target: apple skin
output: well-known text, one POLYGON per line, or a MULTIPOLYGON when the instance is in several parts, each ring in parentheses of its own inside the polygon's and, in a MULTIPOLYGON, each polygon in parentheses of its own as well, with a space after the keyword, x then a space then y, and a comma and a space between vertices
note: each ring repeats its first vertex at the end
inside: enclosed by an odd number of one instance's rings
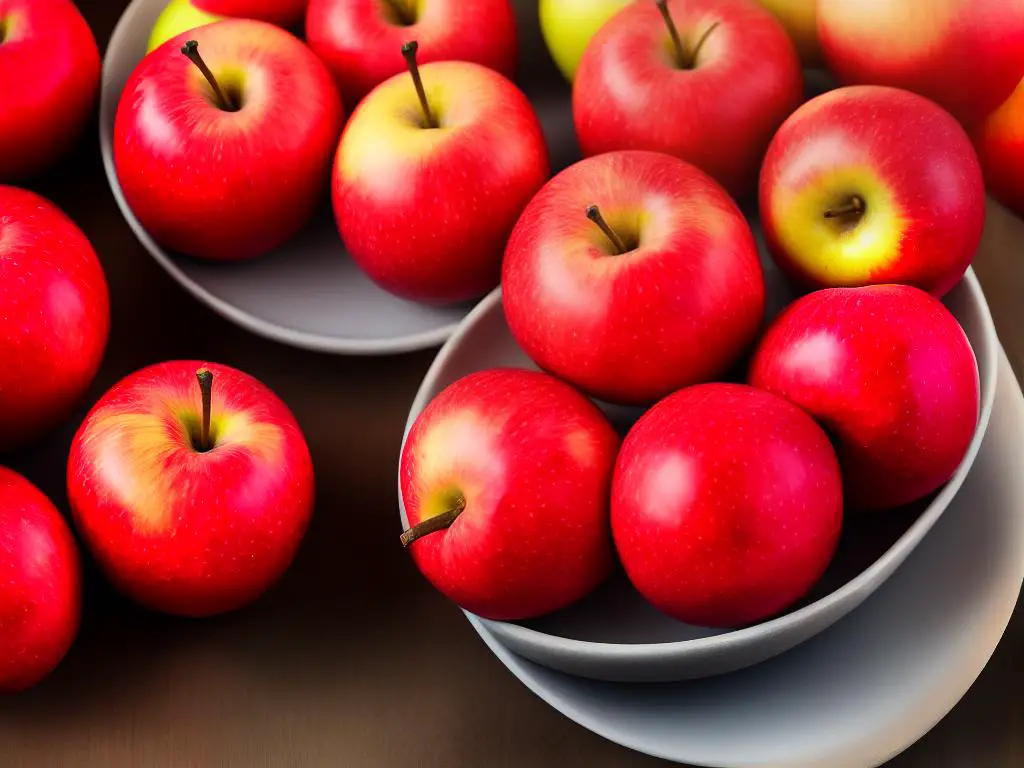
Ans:
POLYGON ((1011 210, 1019 217, 1024 217, 1024 80, 1021 80, 1011 97, 974 129, 972 136, 988 191, 996 199, 1011 210))
POLYGON ((126 203, 147 232, 164 247, 197 258, 225 261, 251 259, 270 251, 290 239, 307 223, 328 188, 331 162, 343 121, 342 105, 328 72, 311 51, 290 33, 265 22, 231 19, 190 30, 147 55, 131 75, 119 101, 114 128, 114 162, 126 203), (179 49, 189 38, 198 41, 200 54, 226 91, 240 91, 244 101, 240 111, 221 110, 201 72, 179 49))
POLYGON ((503 247, 523 208, 549 176, 549 158, 541 127, 529 101, 510 80, 480 65, 464 62, 435 62, 419 67, 429 103, 441 128, 423 129, 421 108, 410 74, 397 75, 381 84, 359 104, 345 128, 336 154, 332 198, 338 230, 352 258, 372 280, 395 295, 423 303, 441 305, 477 298, 499 284, 503 247))
POLYGON ((81 614, 81 575, 79 554, 71 530, 52 503, 37 487, 17 473, 5 467, 0 467, 0 628, 0 694, 18 693, 35 686, 47 678, 66 656, 78 633, 81 614))
POLYGON ((147 47, 147 53, 152 51, 167 41, 187 31, 222 20, 224 17, 211 14, 197 8, 191 0, 170 0, 158 17, 151 33, 147 47))
POLYGON ((981 169, 968 135, 953 117, 929 100, 904 90, 878 86, 851 86, 830 91, 805 103, 781 126, 766 154, 760 179, 760 210, 767 243, 778 265, 801 282, 812 287, 850 287, 878 283, 908 283, 941 297, 959 282, 978 249, 985 222, 985 190, 981 169), (864 200, 866 213, 858 220, 825 218, 825 211, 854 195, 864 200))
POLYGON ((158 611, 189 617, 202 617, 234 610, 254 601, 281 577, 292 561, 310 522, 314 499, 313 467, 307 444, 290 410, 272 391, 252 377, 230 367, 191 361, 171 361, 143 368, 118 382, 92 408, 73 439, 67 470, 68 493, 75 524, 96 561, 114 586, 137 603, 158 611), (202 407, 196 373, 202 367, 213 372, 211 423, 214 447, 204 453, 192 446, 200 430, 202 407))
POLYGON ((532 199, 516 225, 506 248, 502 279, 504 309, 510 329, 521 347, 539 367, 555 374, 588 393, 611 403, 648 404, 678 388, 722 376, 753 343, 764 319, 765 282, 753 234, 738 208, 719 185, 697 168, 670 156, 646 151, 624 151, 589 157, 560 172, 532 199), (620 256, 585 212, 589 205, 597 205, 606 221, 622 238, 639 242, 639 247, 620 256))
POLYGON ((400 51, 403 44, 411 40, 418 41, 418 64, 443 61, 466 61, 486 66, 509 78, 515 74, 518 57, 518 38, 515 14, 510 0, 418 0, 414 3, 404 0, 406 7, 416 6, 418 10, 415 24, 403 25, 395 21, 390 0, 309 0, 306 16, 306 41, 332 72, 345 104, 354 107, 376 86, 391 77, 405 71, 406 65, 400 51))
POLYGON ((796 48, 801 61, 805 67, 817 67, 823 63, 823 59, 817 31, 816 12, 817 0, 756 0, 759 4, 771 12, 785 28, 796 48))
POLYGON ((307 8, 308 0, 191 0, 197 10, 217 16, 249 19, 264 21, 281 27, 290 28, 301 23, 307 8))
POLYGON ((543 39, 556 65, 567 81, 572 82, 584 50, 596 32, 614 15, 633 0, 540 0, 538 8, 539 22, 543 39))
POLYGON ((773 133, 803 99, 802 69, 795 50, 782 25, 766 10, 750 0, 673 0, 667 6, 688 51, 713 24, 720 24, 706 37, 693 70, 681 70, 673 63, 668 30, 654 2, 636 2, 626 7, 600 28, 583 54, 574 82, 572 100, 574 124, 584 157, 617 150, 640 149, 672 154, 699 167, 722 184, 731 195, 740 199, 755 191, 759 166, 773 133))
POLYGON ((843 519, 842 482, 837 458, 826 434, 807 414, 780 397, 740 384, 710 383, 679 390, 655 405, 641 417, 624 439, 614 471, 610 520, 616 549, 628 577, 641 594, 659 610, 680 621, 700 626, 733 627, 768 619, 803 597, 820 578, 836 552, 843 519))
POLYGON ((1024 4, 1000 0, 882 0, 818 0, 817 22, 820 41, 829 67, 842 83, 884 85, 909 90, 930 98, 967 125, 980 120, 1006 100, 1024 75, 1024 4))
POLYGON ((92 112, 99 84, 101 61, 96 41, 88 24, 71 0, 0 0, 0 81, 3 85, 3 96, 0 100, 0 182, 22 181, 48 169, 68 152, 81 134, 92 112))
POLYGON ((0 454, 5 454, 35 442, 71 415, 92 383, 104 356, 109 335, 110 317, 108 285, 100 262, 84 233, 56 205, 32 192, 0 184, 0 360, 0 454))
POLYGON ((501 368, 469 374, 448 386, 431 401, 413 423, 401 454, 400 490, 410 526, 447 510, 461 495, 466 507, 449 527, 413 541, 408 547, 414 562, 434 587, 466 611, 495 620, 521 620, 556 611, 586 596, 609 575, 614 561, 608 519, 612 470, 620 438, 595 404, 565 383, 538 371, 501 368))
POLYGON ((748 383, 785 397, 815 417, 834 438, 841 466, 850 509, 879 510, 901 506, 931 494, 951 478, 964 456, 975 433, 979 414, 979 379, 975 356, 963 329, 939 300, 913 286, 881 285, 856 288, 827 288, 802 297, 785 309, 768 328, 753 358, 748 383))

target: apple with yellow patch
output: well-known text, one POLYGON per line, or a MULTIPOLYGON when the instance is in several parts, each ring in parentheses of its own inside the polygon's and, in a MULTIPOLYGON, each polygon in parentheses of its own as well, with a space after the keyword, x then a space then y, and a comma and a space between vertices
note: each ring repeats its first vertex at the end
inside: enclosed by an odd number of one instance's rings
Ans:
POLYGON ((76 527, 101 568, 116 587, 143 606, 171 614, 198 617, 230 611, 252 602, 281 577, 292 561, 311 519, 314 497, 313 467, 307 444, 290 410, 272 391, 251 376, 230 367, 191 361, 171 361, 143 368, 115 384, 90 411, 73 439, 67 470, 68 494, 76 527))
POLYGON ((619 437, 599 408, 569 385, 547 374, 526 369, 501 368, 470 373, 444 388, 415 419, 403 446, 400 463, 400 492, 410 527, 400 536, 420 570, 435 587, 463 609, 493 620, 521 620, 552 612, 579 600, 601 583, 613 568, 609 497, 619 437))
POLYGON ((829 69, 845 84, 875 84, 908 89, 936 101, 967 125, 982 119, 1007 99, 1024 73, 1024 2, 1017 0, 817 0, 817 25, 820 41, 829 69))
POLYGON ((394 76, 375 88, 356 108, 342 135, 335 158, 332 195, 337 227, 352 258, 372 280, 395 295, 430 304, 446 304, 477 298, 499 284, 503 247, 522 209, 549 176, 549 157, 539 121, 527 97, 510 81, 491 69, 469 62, 435 62, 417 66, 415 40, 401 47, 409 72, 394 76))
POLYGON ((556 65, 567 80, 572 82, 585 49, 596 32, 621 9, 634 0, 540 0, 538 7, 539 24, 543 39, 556 65))
POLYGON ((805 103, 779 128, 766 155, 760 177, 760 211, 767 242, 778 265, 809 287, 846 287, 903 282, 942 297, 962 278, 978 247, 985 221, 985 193, 981 170, 967 133, 955 119, 930 100, 907 91, 881 86, 850 86, 830 91, 805 103))
POLYGON ((974 129, 973 138, 988 190, 993 197, 1020 216, 1024 217, 1024 79, 1018 85, 1011 97, 974 129))

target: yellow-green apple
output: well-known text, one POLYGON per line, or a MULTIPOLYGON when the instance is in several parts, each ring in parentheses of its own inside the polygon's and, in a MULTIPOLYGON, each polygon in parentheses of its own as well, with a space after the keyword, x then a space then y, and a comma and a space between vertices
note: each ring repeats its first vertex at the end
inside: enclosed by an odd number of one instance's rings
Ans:
POLYGON ((613 564, 609 519, 609 490, 619 437, 600 410, 572 387, 542 372, 504 368, 472 373, 444 388, 417 417, 403 446, 400 463, 400 489, 409 524, 401 539, 424 576, 442 593, 468 612, 498 620, 526 619, 558 610, 582 598, 606 578, 613 564))
POLYGON ((134 70, 121 96, 114 125, 114 160, 120 185, 133 214, 154 239, 166 248, 195 257, 216 260, 242 260, 266 253, 295 235, 309 219, 327 190, 332 159, 343 120, 342 104, 327 69, 301 41, 279 27, 261 21, 229 19, 194 29, 149 53, 134 70))
POLYGON ((581 57, 592 37, 603 24, 632 0, 540 0, 538 10, 540 29, 546 45, 556 65, 567 80, 572 83, 581 57))
POLYGON ((272 391, 251 376, 230 367, 190 361, 172 361, 143 368, 118 382, 92 408, 73 439, 67 470, 68 493, 76 526, 99 566, 118 589, 142 605, 171 614, 198 617, 231 611, 254 601, 281 577, 294 558, 311 519, 314 497, 313 467, 307 444, 290 410, 272 391))
POLYGON ((529 101, 513 83, 491 69, 470 62, 436 62, 417 67, 415 42, 404 46, 411 73, 396 75, 378 86, 359 104, 346 126, 337 150, 333 183, 333 205, 339 232, 353 259, 376 283, 397 296, 430 304, 451 303, 476 298, 499 284, 503 247, 522 209, 549 176, 549 158, 540 125, 529 101))
POLYGON ((239 18, 260 20, 289 28, 301 22, 306 9, 306 0, 170 0, 158 17, 148 42, 147 51, 151 51, 168 40, 190 30, 227 18, 239 18))
POLYGON ((197 8, 191 0, 170 0, 158 17, 150 36, 146 52, 150 52, 167 41, 185 32, 223 19, 224 17, 211 14, 197 8))
POLYGON ((0 135, 0 181, 20 181, 48 169, 69 150, 80 134, 92 111, 99 83, 100 57, 96 41, 86 21, 71 0, 0 0, 0 135))
POLYGON ((34 442, 67 418, 80 402, 96 374, 104 356, 110 325, 108 285, 100 262, 84 233, 53 203, 28 190, 0 185, 0 361, 0 453, 6 453, 34 442))
POLYGON ((1024 74, 1024 3, 1013 0, 894 0, 818 0, 817 21, 820 42, 829 68, 843 83, 885 85, 909 90, 930 98, 968 125, 985 117, 1008 97, 1024 74))
POLYGON ((843 520, 842 480, 836 455, 825 432, 804 411, 778 396, 742 384, 710 383, 679 390, 647 410, 625 437, 615 465, 611 507, 611 524, 615 546, 629 580, 652 605, 678 620, 701 626, 734 627, 768 619, 802 598, 820 578, 836 552, 843 520))
POLYGON ((625 150, 584 159, 555 175, 529 203, 509 239, 503 264, 502 287, 504 308, 511 331, 524 351, 541 367, 598 398, 615 403, 648 404, 681 387, 722 376, 753 343, 763 320, 766 288, 754 238, 746 220, 723 189, 696 167, 665 154, 625 150))
POLYGON ((712 176, 735 197, 743 197, 754 190, 761 158, 775 130, 803 99, 802 69, 793 45, 780 23, 767 10, 748 0, 661 0, 637 2, 627 6, 600 28, 582 56, 573 86, 573 116, 580 147, 585 157, 615 150, 640 149, 664 152, 690 162, 712 176))
POLYGON ((794 44, 803 64, 808 67, 814 67, 822 64, 822 55, 817 33, 816 12, 817 0, 756 0, 764 7, 772 13, 783 25, 794 44))
POLYGON ((973 139, 988 191, 998 200, 1020 216, 1024 216, 1024 80, 1022 80, 1008 100, 1004 103, 976 127, 973 132, 973 139))
POLYGON ((345 104, 351 109, 377 85, 405 69, 405 64, 400 54, 401 46, 412 39, 420 45, 419 60, 423 64, 439 61, 468 61, 491 68, 509 78, 514 75, 518 57, 516 17, 510 0, 309 0, 305 28, 307 42, 332 71, 345 104))
POLYGON ((53 503, 35 486, 21 475, 5 467, 0 467, 0 631, 0 693, 16 693, 35 686, 47 678, 66 656, 78 632, 81 612, 81 582, 80 559, 72 533, 53 503))
POLYGON ((823 425, 836 443, 850 508, 881 509, 896 507, 923 498, 948 481, 964 457, 976 429, 979 412, 979 383, 975 356, 963 329, 938 299, 910 285, 877 285, 857 288, 823 289, 802 297, 785 309, 769 327, 754 355, 748 380, 752 385, 781 395, 807 411, 823 425))
POLYGON ((780 267, 812 287, 853 286, 887 282, 911 284, 940 296, 957 284, 973 258, 981 237, 985 218, 984 184, 979 163, 966 132, 953 117, 929 100, 905 90, 879 86, 851 86, 832 90, 803 104, 777 132, 765 157, 760 179, 760 211, 767 242, 780 267))

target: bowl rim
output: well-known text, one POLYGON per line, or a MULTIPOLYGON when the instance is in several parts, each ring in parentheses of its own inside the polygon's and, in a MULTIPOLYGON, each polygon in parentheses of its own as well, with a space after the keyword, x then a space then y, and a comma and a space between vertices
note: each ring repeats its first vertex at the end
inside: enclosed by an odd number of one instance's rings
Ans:
MULTIPOLYGON (((973 268, 969 267, 961 281, 971 302, 977 307, 982 331, 980 349, 971 344, 980 370, 983 366, 991 374, 981 383, 979 420, 972 440, 958 468, 932 501, 904 533, 868 567, 834 591, 793 611, 766 621, 706 637, 663 642, 615 643, 561 637, 511 622, 487 619, 460 608, 465 616, 483 624, 503 643, 530 647, 546 654, 584 656, 610 661, 634 661, 645 658, 725 652, 763 638, 793 631, 820 615, 828 615, 848 601, 854 601, 850 611, 859 603, 856 597, 885 580, 913 550, 940 517, 961 487, 979 452, 994 406, 999 365, 999 342, 991 312, 973 268)), ((428 369, 410 408, 402 439, 403 449, 413 423, 432 398, 441 374, 464 340, 482 318, 496 311, 503 311, 500 285, 479 302, 466 316, 442 347, 428 369)), ((398 482, 398 501, 401 524, 408 525, 401 490, 399 465, 398 482)))
POLYGON ((155 261, 186 291, 226 319, 255 334, 289 346, 320 352, 356 355, 384 355, 410 352, 437 347, 444 343, 459 326, 459 320, 432 329, 384 339, 370 340, 295 330, 261 318, 215 295, 192 278, 156 243, 133 214, 123 194, 114 165, 112 141, 113 123, 120 92, 114 93, 113 75, 108 64, 110 58, 128 45, 129 30, 135 18, 151 0, 132 0, 122 14, 115 26, 104 53, 99 104, 99 141, 103 168, 118 207, 134 234, 155 261))

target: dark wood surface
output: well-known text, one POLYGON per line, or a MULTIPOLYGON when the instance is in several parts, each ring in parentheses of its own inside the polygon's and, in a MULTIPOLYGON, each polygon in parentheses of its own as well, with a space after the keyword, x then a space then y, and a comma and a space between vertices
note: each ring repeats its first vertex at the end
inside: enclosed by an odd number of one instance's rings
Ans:
MULTIPOLYGON (((88 402, 121 377, 145 364, 181 357, 205 358, 240 367, 265 381, 290 404, 307 435, 317 468, 318 502, 314 523, 292 571, 262 601, 233 615, 195 622, 161 618, 134 608, 88 571, 86 609, 80 638, 63 664, 47 682, 25 695, 0 701, 0 765, 39 768, 62 765, 78 768, 162 767, 355 766, 369 768, 515 766, 653 767, 664 763, 622 749, 580 728, 534 697, 493 657, 455 608, 428 588, 396 541, 395 467, 407 409, 434 352, 374 359, 334 357, 298 351, 252 336, 214 315, 179 289, 138 244, 118 211, 101 169, 95 123, 70 159, 30 186, 62 206, 88 234, 104 263, 112 291, 113 330, 105 362, 88 402)), ((960 704, 933 731, 890 764, 895 768, 1024 767, 1024 708, 1019 684, 1024 666, 1024 621, 1019 610, 988 667, 960 704)), ((991 207, 987 246, 976 265, 1018 377, 1024 369, 1024 225, 997 206, 991 207)), ((63 471, 75 421, 43 445, 11 461, 66 509, 63 471)), ((126 0, 78 0, 103 49, 126 0)))

